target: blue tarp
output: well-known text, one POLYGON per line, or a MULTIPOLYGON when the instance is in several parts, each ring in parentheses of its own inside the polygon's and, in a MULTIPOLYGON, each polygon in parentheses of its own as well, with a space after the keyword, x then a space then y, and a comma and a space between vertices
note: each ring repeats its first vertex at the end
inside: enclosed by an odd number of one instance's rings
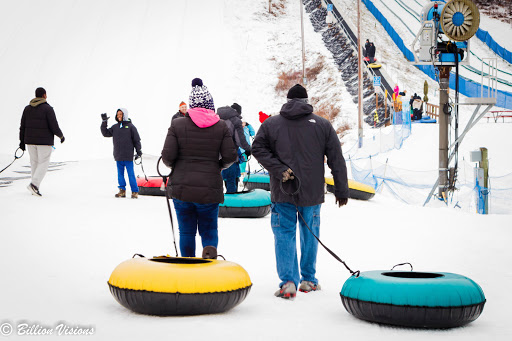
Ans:
MULTIPOLYGON (((371 0, 362 0, 368 9, 381 24, 393 41, 409 61, 414 62, 414 56, 411 50, 406 47, 402 39, 399 35, 387 20, 375 6, 371 0)), ((481 97, 481 85, 478 83, 461 76, 459 78, 459 92, 468 97, 481 97)), ((497 91, 497 101, 496 106, 509 109, 512 109, 512 93, 500 90, 497 91)), ((431 78, 437 81, 436 73, 433 66, 429 65, 420 65, 415 66, 431 78)), ((450 88, 455 89, 455 77, 450 77, 450 88)), ((488 87, 484 85, 483 96, 488 96, 488 87)))

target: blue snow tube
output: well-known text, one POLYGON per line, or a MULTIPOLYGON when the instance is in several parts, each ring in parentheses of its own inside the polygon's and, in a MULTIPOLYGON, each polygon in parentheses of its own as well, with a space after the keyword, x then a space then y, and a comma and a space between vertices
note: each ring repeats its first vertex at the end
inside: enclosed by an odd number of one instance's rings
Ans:
POLYGON ((249 190, 254 189, 262 189, 268 191, 270 191, 270 177, 268 174, 260 173, 248 173, 248 175, 243 179, 244 185, 245 188, 249 190))
POLYGON ((271 200, 270 197, 270 193, 261 189, 257 189, 253 190, 245 191, 230 194, 226 193, 224 195, 224 203, 219 205, 219 217, 244 218, 257 218, 266 216, 270 211, 271 200))
POLYGON ((378 270, 374 271, 362 272, 359 277, 352 276, 344 284, 340 294, 343 305, 348 312, 358 318, 373 322, 409 327, 426 328, 450 328, 464 325, 477 319, 482 311, 486 300, 483 292, 479 285, 467 277, 452 273, 414 272, 386 271, 378 270))

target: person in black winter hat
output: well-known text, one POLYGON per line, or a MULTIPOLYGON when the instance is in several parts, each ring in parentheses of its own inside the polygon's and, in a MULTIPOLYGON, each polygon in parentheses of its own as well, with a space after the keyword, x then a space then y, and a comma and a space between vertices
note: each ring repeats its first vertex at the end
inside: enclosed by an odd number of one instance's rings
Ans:
POLYGON ((281 282, 275 296, 283 298, 292 298, 296 296, 297 287, 300 281, 299 290, 304 292, 315 291, 321 289, 315 276, 318 242, 307 228, 306 223, 318 237, 320 228, 320 209, 324 199, 324 157, 327 156, 327 163, 332 173, 335 185, 335 201, 340 207, 347 204, 349 195, 346 164, 342 153, 340 141, 334 129, 329 121, 313 113, 313 107, 307 103, 307 90, 298 84, 291 88, 287 95, 288 101, 282 107, 279 115, 271 116, 263 122, 252 145, 253 155, 263 167, 269 171, 272 207, 271 226, 274 234, 277 272, 281 282), (296 240, 297 220, 300 230, 301 259, 297 260, 296 240), (301 217, 297 216, 300 211, 301 217), (289 194, 296 192, 293 196, 289 194))
POLYGON ((231 106, 231 108, 235 109, 239 115, 240 116, 241 116, 242 110, 241 106, 237 103, 233 103, 231 106))
POLYGON ((368 53, 370 45, 369 39, 366 39, 366 41, 364 47, 364 57, 368 57, 368 53))
MULTIPOLYGON (((244 150, 246 156, 251 156, 251 146, 246 140, 241 118, 241 106, 235 102, 232 106, 227 106, 218 108, 217 112, 220 118, 225 121, 231 133, 235 146, 239 152, 239 156, 240 156, 242 152, 240 148, 244 150)), ((237 192, 238 183, 241 173, 239 165, 241 160, 240 157, 238 157, 236 162, 230 167, 222 171, 222 176, 225 182, 227 193, 233 193, 237 192)))

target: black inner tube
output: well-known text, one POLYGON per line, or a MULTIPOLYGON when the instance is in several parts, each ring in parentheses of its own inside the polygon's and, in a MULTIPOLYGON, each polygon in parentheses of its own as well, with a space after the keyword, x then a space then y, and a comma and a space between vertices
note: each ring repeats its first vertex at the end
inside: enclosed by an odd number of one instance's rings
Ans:
POLYGON ((227 193, 223 193, 225 194, 245 194, 250 193, 254 191, 253 189, 248 189, 246 190, 241 191, 230 193, 225 192, 227 193))
POLYGON ((400 278, 412 278, 423 279, 436 278, 443 277, 444 275, 436 273, 416 272, 411 272, 385 272, 381 275, 386 276, 400 278))
POLYGON ((202 259, 188 258, 184 257, 180 258, 181 257, 173 258, 175 257, 171 257, 167 258, 153 258, 148 260, 152 261, 165 263, 176 264, 202 264, 211 262, 211 260, 202 259))

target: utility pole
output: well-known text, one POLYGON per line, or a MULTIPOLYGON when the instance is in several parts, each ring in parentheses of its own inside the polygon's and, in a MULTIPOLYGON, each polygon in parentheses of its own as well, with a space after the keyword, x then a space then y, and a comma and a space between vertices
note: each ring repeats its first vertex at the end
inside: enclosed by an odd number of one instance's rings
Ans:
POLYGON ((438 193, 440 198, 446 199, 446 192, 449 186, 448 179, 448 145, 449 121, 450 113, 445 113, 445 108, 449 108, 449 80, 451 67, 447 66, 439 66, 440 76, 440 90, 439 113, 439 180, 438 193))
POLYGON ((363 83, 362 74, 362 64, 361 45, 360 10, 360 0, 357 0, 357 26, 358 46, 358 50, 357 54, 358 60, 358 135, 359 145, 358 143, 359 148, 362 148, 363 142, 363 122, 362 93, 363 95, 362 87, 363 83))
POLYGON ((307 80, 305 70, 305 52, 304 33, 303 14, 303 5, 302 0, 299 0, 300 4, 301 20, 301 26, 302 46, 302 56, 303 76, 303 82, 305 86, 307 84, 307 80))

